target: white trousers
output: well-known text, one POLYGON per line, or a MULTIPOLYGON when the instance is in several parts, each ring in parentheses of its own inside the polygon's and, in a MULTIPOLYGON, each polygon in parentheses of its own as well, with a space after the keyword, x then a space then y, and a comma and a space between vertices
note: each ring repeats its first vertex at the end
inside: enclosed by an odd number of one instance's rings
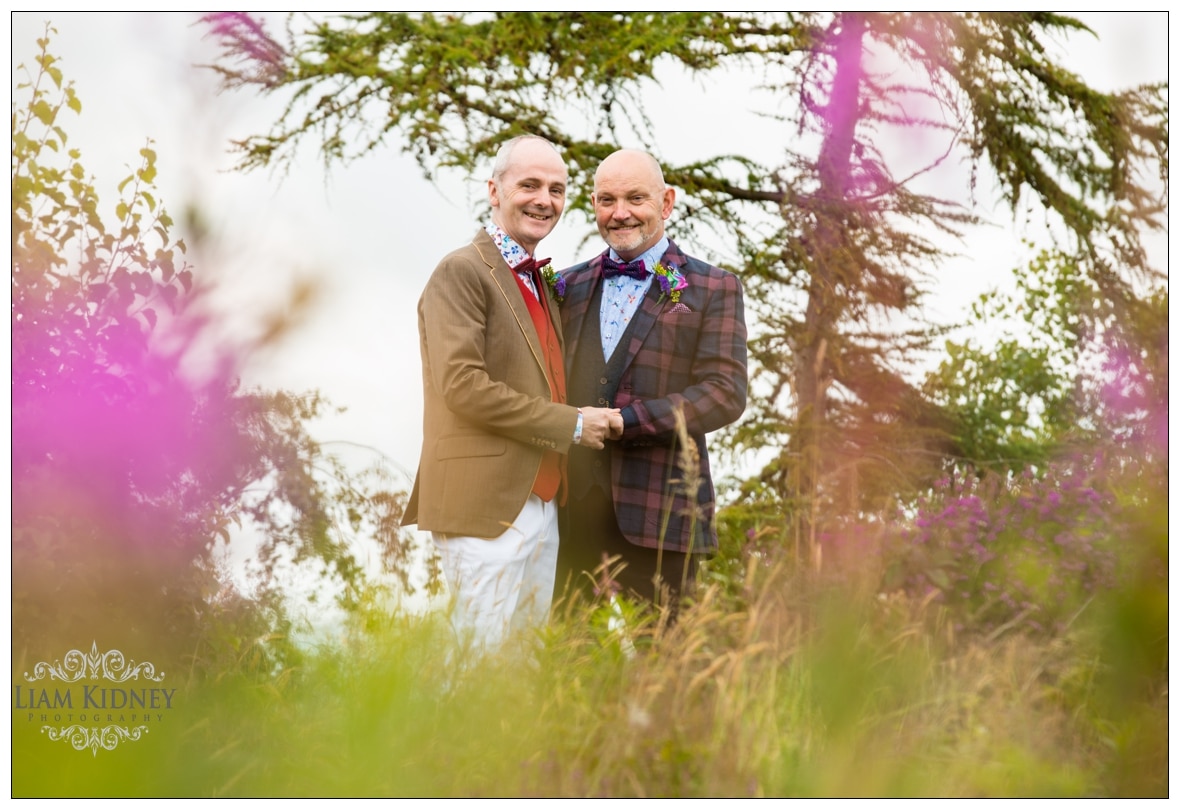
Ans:
POLYGON ((471 644, 475 649, 490 650, 496 648, 513 632, 541 625, 547 620, 555 581, 558 546, 557 504, 531 494, 513 525, 495 539, 488 539, 432 533, 432 538, 441 555, 443 571, 452 592, 451 622, 461 644, 471 644))

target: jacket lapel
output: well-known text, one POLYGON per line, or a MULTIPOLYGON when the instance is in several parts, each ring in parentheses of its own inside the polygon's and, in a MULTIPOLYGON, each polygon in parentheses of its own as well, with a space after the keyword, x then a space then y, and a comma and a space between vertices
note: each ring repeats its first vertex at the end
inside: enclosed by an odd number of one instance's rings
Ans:
POLYGON ((596 290, 601 281, 601 256, 590 260, 585 270, 577 276, 569 277, 567 285, 567 292, 561 311, 568 343, 565 354, 567 358, 575 356, 582 337, 582 333, 586 318, 592 315, 597 317, 598 313, 590 313, 590 304, 594 299, 596 290))
POLYGON ((648 334, 654 325, 663 307, 664 302, 657 303, 660 293, 658 279, 653 279, 652 283, 635 313, 629 328, 623 361, 622 370, 627 371, 636 356, 642 348, 648 334))
POLYGON ((492 240, 485 232, 481 231, 473 242, 481 258, 487 266, 491 277, 518 324, 519 329, 526 340, 536 363, 548 379, 540 338, 537 333, 512 271, 506 263, 492 240))

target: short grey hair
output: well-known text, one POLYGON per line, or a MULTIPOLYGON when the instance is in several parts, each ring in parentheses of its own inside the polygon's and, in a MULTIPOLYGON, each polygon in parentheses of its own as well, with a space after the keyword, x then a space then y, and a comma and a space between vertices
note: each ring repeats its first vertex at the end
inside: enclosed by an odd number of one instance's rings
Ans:
POLYGON ((493 165, 492 174, 492 180, 498 184, 501 177, 507 169, 513 151, 521 142, 529 140, 537 140, 549 145, 559 157, 562 157, 559 149, 549 140, 541 136, 529 134, 524 134, 512 138, 501 145, 496 154, 493 165))

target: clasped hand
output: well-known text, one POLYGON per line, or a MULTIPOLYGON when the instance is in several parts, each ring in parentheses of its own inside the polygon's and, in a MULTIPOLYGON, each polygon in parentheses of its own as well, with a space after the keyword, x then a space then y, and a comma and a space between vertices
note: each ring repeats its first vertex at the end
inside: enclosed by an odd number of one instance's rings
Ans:
POLYGON ((582 435, 579 444, 592 449, 604 449, 606 439, 617 440, 621 438, 623 431, 623 422, 620 410, 615 408, 584 407, 579 409, 582 415, 583 421, 582 435))

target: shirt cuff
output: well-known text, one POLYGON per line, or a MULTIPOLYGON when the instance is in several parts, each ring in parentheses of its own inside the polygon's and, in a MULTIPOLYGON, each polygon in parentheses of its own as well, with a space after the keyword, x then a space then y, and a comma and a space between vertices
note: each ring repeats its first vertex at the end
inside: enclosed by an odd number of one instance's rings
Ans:
POLYGON ((583 415, 579 409, 577 416, 577 419, 573 437, 573 444, 576 445, 580 444, 580 440, 583 432, 583 415))

